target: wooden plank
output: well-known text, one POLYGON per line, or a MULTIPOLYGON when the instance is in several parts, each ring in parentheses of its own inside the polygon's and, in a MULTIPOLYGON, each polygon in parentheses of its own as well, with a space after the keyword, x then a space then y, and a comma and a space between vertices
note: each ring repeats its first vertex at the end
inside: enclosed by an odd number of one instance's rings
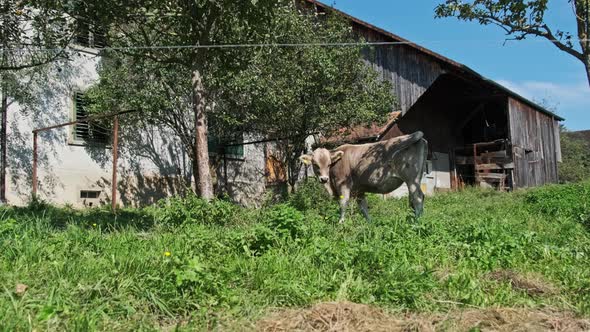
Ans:
POLYGON ((500 150, 502 151, 487 152, 481 153, 480 156, 484 158, 506 158, 507 156, 507 151, 505 150, 500 150))
POLYGON ((497 164, 494 163, 490 164, 479 164, 474 168, 479 171, 488 170, 498 170, 513 169, 514 167, 514 163, 504 164, 497 164))
MULTIPOLYGON (((506 164, 511 163, 513 162, 512 158, 507 157, 503 158, 487 158, 477 157, 476 160, 478 164, 484 163, 485 164, 506 164)), ((457 156, 455 159, 455 163, 458 165, 471 165, 475 164, 474 159, 471 155, 471 157, 461 156, 457 156)))
POLYGON ((498 180, 505 179, 507 175, 506 174, 498 173, 481 173, 476 175, 476 179, 483 180, 483 179, 487 180, 491 180, 495 179, 498 180))

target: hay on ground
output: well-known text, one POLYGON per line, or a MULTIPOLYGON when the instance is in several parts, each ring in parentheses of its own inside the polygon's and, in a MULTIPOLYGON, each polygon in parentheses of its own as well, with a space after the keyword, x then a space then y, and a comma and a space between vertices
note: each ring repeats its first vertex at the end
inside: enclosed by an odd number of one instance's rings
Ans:
POLYGON ((557 331, 569 332, 590 331, 590 320, 576 318, 574 314, 547 310, 513 309, 494 309, 459 311, 447 314, 412 314, 390 315, 380 309, 370 306, 344 302, 342 303, 321 303, 308 309, 298 310, 293 309, 278 311, 266 318, 259 321, 256 326, 257 330, 266 332, 305 331, 315 332, 324 331, 329 332, 376 331, 418 331, 422 332, 439 331, 468 331, 472 330, 489 331, 557 331))

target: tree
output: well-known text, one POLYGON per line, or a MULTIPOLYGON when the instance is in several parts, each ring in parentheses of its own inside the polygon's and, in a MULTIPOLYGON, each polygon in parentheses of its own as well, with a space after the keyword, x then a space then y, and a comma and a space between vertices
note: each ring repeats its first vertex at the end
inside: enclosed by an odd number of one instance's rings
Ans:
MULTIPOLYGON (((352 34, 348 23, 331 16, 319 19, 311 12, 297 11, 293 4, 288 3, 274 9, 274 16, 259 33, 265 37, 258 40, 270 46, 264 47, 214 49, 203 78, 207 84, 208 114, 215 136, 226 142, 236 129, 278 139, 289 138, 291 148, 288 160, 292 172, 291 183, 296 181, 299 167, 298 158, 305 148, 305 139, 312 133, 330 134, 342 128, 383 121, 393 108, 394 100, 389 84, 380 80, 375 72, 361 60, 361 47, 329 47, 313 46, 281 47, 272 44, 308 44, 322 42, 348 42, 356 40, 352 34)), ((194 144, 193 125, 186 119, 195 113, 190 108, 191 85, 189 68, 176 62, 163 63, 147 57, 139 58, 119 52, 106 54, 99 70, 101 82, 89 92, 97 111, 119 107, 130 109, 140 109, 158 125, 170 128, 189 150, 194 144)))
POLYGON ((334 13, 319 14, 287 5, 274 19, 270 30, 274 32, 266 42, 271 44, 308 45, 297 47, 272 47, 260 49, 246 68, 230 77, 220 77, 227 85, 220 90, 220 108, 242 110, 248 114, 243 114, 241 126, 277 138, 289 138, 289 148, 286 154, 289 168, 289 181, 293 187, 297 181, 301 165, 298 158, 305 150, 305 140, 311 133, 329 136, 341 129, 384 122, 394 107, 395 100, 390 83, 378 78, 378 74, 361 60, 363 46, 332 47, 320 44, 354 43, 359 40, 353 33, 349 22, 334 13))
POLYGON ((186 76, 177 76, 182 82, 190 78, 194 129, 194 136, 192 154, 196 191, 202 198, 211 199, 213 194, 208 152, 207 131, 208 114, 211 107, 209 84, 204 79, 227 61, 222 55, 207 45, 246 43, 255 41, 259 32, 265 28, 267 22, 279 2, 271 0, 251 0, 245 1, 223 0, 174 0, 170 1, 152 0, 135 0, 129 1, 109 0, 85 2, 84 13, 92 13, 92 19, 100 25, 110 27, 108 37, 111 44, 122 54, 138 59, 152 61, 161 65, 180 69, 178 73, 186 76))
POLYGON ((561 136, 562 163, 559 168, 559 177, 561 182, 576 182, 588 179, 590 179, 590 142, 586 141, 575 133, 568 131, 565 127, 560 126, 561 136))
POLYGON ((75 20, 64 14, 64 6, 68 5, 65 1, 33 0, 24 0, 20 1, 0 0, 0 42, 2 47, 0 61, 0 71, 14 71, 43 65, 54 61, 58 59, 67 57, 66 49, 72 39, 75 32, 75 20))
POLYGON ((574 33, 553 28, 545 21, 545 16, 548 6, 548 0, 447 0, 436 7, 436 17, 456 17, 461 20, 470 21, 476 21, 483 25, 493 24, 500 27, 510 36, 517 40, 522 40, 529 36, 535 36, 544 38, 548 40, 559 49, 581 61, 585 67, 590 86, 590 0, 568 0, 572 5, 578 31, 574 33))

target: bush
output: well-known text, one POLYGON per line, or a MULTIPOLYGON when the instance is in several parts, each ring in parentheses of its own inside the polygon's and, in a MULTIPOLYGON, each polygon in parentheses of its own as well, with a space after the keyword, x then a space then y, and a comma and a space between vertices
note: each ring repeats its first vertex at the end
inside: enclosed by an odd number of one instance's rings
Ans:
POLYGON ((562 183, 571 182, 578 182, 586 179, 590 179, 590 144, 577 136, 573 133, 567 132, 562 129, 561 138, 562 162, 559 167, 559 178, 562 183))
POLYGON ((289 201, 291 205, 301 211, 316 210, 321 210, 329 206, 333 199, 322 185, 314 178, 308 178, 302 182, 296 192, 292 194, 289 201))
POLYGON ((577 221, 586 222, 590 219, 590 181, 581 183, 564 185, 554 185, 533 189, 526 194, 525 201, 531 209, 555 217, 561 217, 570 218, 577 221))
POLYGON ((264 212, 263 224, 269 228, 277 232, 279 236, 286 237, 297 238, 303 229, 304 215, 299 211, 293 207, 287 204, 279 204, 264 212))
POLYGON ((197 197, 194 193, 190 193, 187 197, 174 197, 166 200, 162 200, 152 211, 156 219, 163 223, 175 225, 189 223, 214 224, 227 224, 236 214, 240 208, 230 202, 216 199, 210 202, 197 197))

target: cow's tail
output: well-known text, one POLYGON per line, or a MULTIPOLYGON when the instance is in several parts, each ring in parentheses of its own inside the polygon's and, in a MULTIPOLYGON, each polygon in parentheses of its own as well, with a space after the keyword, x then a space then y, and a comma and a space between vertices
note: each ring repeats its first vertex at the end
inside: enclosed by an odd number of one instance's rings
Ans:
POLYGON ((410 134, 399 138, 392 144, 396 147, 394 148, 398 151, 401 151, 416 143, 420 141, 424 136, 423 132, 419 131, 410 134))
POLYGON ((424 149, 423 164, 423 168, 422 170, 423 174, 427 174, 431 172, 430 171, 428 168, 428 142, 426 139, 422 138, 421 141, 422 139, 425 148, 424 149))

